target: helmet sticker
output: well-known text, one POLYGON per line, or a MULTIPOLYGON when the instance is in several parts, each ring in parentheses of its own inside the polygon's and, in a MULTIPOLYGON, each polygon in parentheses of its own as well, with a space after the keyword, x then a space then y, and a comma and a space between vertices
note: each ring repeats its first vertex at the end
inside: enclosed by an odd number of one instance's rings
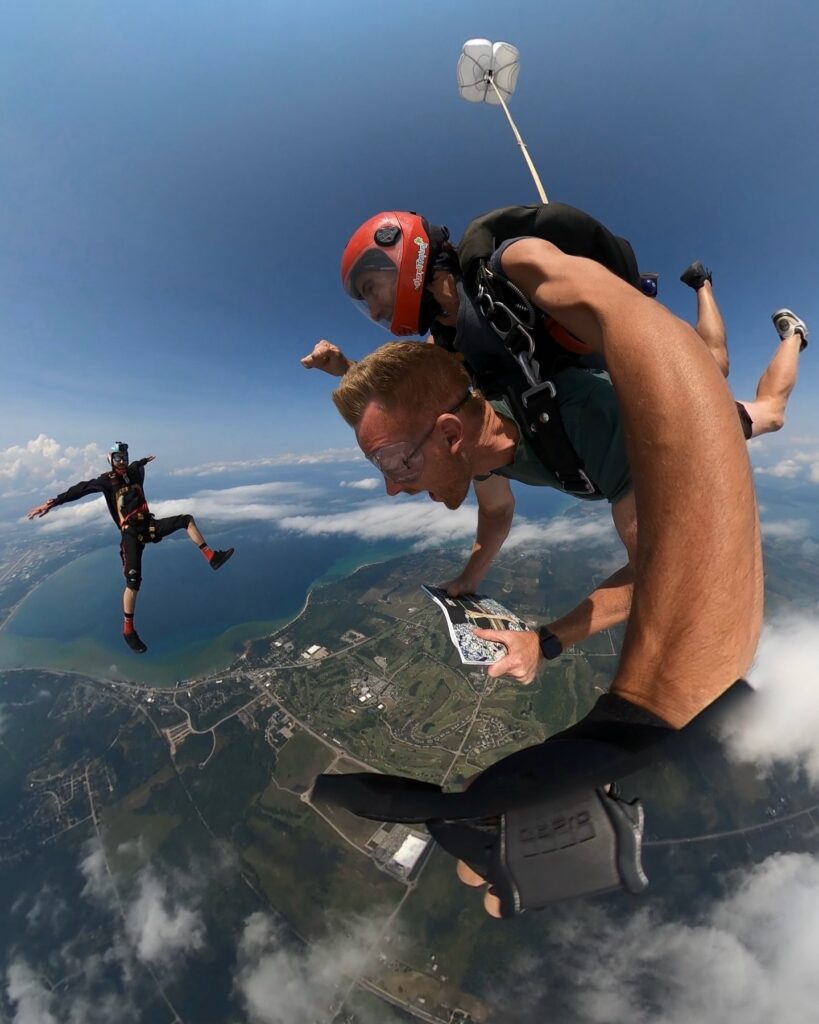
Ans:
POLYGON ((427 251, 430 245, 422 237, 416 236, 413 241, 418 247, 418 254, 415 263, 415 275, 413 279, 413 285, 417 291, 423 286, 424 280, 424 271, 427 251))

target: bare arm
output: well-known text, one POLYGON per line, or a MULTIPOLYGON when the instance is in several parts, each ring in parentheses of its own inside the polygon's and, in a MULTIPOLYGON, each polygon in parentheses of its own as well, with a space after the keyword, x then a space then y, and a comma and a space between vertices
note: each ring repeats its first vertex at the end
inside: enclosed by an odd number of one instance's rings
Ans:
POLYGON ((629 556, 629 562, 606 579, 576 607, 560 618, 548 624, 548 628, 554 633, 565 647, 582 641, 593 635, 627 620, 631 607, 634 582, 634 560, 636 556, 637 536, 636 506, 634 492, 630 492, 611 506, 612 519, 629 556))
POLYGON ((458 577, 441 585, 452 596, 474 593, 485 576, 507 537, 514 516, 515 502, 508 479, 498 476, 491 476, 485 480, 474 480, 474 488, 478 505, 478 519, 476 537, 469 559, 458 577))
MULTIPOLYGON (((313 368, 321 370, 333 376, 342 377, 356 362, 346 357, 339 347, 324 339, 320 339, 316 344, 311 352, 300 360, 302 366, 309 369, 313 368)), ((430 333, 426 339, 427 343, 435 344, 435 339, 430 333)))
POLYGON ((28 519, 41 518, 47 514, 55 505, 55 498, 50 498, 40 505, 32 508, 26 514, 28 519))
POLYGON ((330 375, 339 377, 343 376, 354 362, 349 360, 337 346, 324 339, 318 341, 311 352, 300 360, 301 364, 306 368, 314 368, 322 370, 330 375))
POLYGON ((632 609, 613 691, 680 728, 747 671, 756 648, 762 621, 762 564, 758 516, 748 456, 730 392, 712 357, 692 328, 593 261, 567 256, 543 240, 525 239, 506 248, 501 261, 505 272, 534 302, 605 357, 622 412, 639 524, 632 609))

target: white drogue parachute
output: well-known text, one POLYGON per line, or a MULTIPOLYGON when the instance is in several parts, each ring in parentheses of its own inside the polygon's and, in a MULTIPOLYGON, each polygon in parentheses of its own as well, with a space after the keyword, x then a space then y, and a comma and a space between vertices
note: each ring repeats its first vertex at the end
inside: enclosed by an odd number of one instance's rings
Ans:
POLYGON ((486 102, 492 105, 501 105, 501 97, 507 101, 514 91, 519 71, 519 50, 507 42, 493 43, 485 39, 471 39, 464 44, 457 68, 457 72, 460 95, 466 100, 472 102, 486 102))
POLYGON ((460 95, 469 102, 483 102, 502 107, 535 183, 542 203, 549 203, 545 191, 523 140, 511 116, 506 101, 510 99, 516 85, 520 66, 518 49, 507 42, 492 42, 486 39, 471 39, 464 44, 457 64, 457 76, 460 95))

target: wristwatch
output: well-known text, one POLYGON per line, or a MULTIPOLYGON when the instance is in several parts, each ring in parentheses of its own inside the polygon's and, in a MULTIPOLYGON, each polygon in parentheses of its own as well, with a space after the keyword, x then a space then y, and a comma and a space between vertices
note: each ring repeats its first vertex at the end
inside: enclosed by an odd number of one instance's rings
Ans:
POLYGON ((541 653, 546 660, 553 660, 560 656, 563 650, 562 644, 556 635, 549 630, 547 626, 543 626, 538 629, 539 645, 541 653))

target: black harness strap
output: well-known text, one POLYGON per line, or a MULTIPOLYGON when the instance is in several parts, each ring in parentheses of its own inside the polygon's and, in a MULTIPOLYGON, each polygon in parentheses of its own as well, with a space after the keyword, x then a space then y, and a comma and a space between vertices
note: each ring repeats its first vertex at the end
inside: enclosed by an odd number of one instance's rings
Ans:
POLYGON ((519 366, 528 387, 523 389, 507 382, 502 391, 537 458, 554 474, 563 490, 574 495, 601 496, 602 492, 586 473, 583 463, 572 446, 563 425, 554 381, 543 376, 545 369, 553 376, 561 367, 556 358, 548 368, 540 366, 536 357, 535 338, 540 319, 532 304, 512 282, 493 273, 485 261, 477 271, 478 290, 476 302, 480 311, 519 366))
MULTIPOLYGON (((563 490, 577 496, 601 496, 601 491, 588 476, 562 425, 555 381, 559 371, 571 365, 604 370, 601 357, 565 347, 579 341, 553 320, 550 328, 541 310, 535 308, 517 287, 502 275, 494 273, 489 265, 492 255, 505 240, 530 236, 547 240, 569 255, 591 258, 637 288, 641 280, 632 248, 626 240, 612 234, 604 225, 582 211, 562 203, 543 205, 507 207, 494 210, 470 221, 457 248, 464 288, 523 372, 517 382, 507 374, 502 382, 491 373, 482 373, 475 379, 488 398, 505 396, 509 401, 538 459, 554 474, 563 490)), ((434 330, 436 342, 458 349, 470 365, 469 338, 454 340, 452 332, 437 325, 434 330)))

